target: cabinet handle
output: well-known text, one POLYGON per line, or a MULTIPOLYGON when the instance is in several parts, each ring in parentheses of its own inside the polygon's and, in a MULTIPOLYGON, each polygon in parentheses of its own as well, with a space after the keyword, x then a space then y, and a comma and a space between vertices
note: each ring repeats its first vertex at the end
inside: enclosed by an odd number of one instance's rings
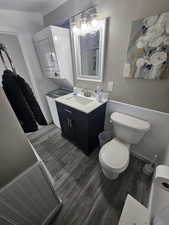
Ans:
POLYGON ((70 118, 69 123, 70 121, 70 128, 72 128, 72 122, 70 118))
POLYGON ((66 109, 63 110, 67 112, 69 113, 72 113, 70 110, 66 109))
POLYGON ((72 128, 72 123, 71 119, 67 118, 67 123, 69 128, 72 128))
POLYGON ((70 127, 70 123, 68 118, 67 121, 68 127, 70 127))

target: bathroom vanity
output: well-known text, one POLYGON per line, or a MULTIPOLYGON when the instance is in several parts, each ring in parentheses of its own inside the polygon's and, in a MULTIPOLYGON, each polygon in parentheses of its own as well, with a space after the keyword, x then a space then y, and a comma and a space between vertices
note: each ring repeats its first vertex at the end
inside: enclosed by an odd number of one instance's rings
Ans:
POLYGON ((105 114, 106 106, 106 102, 99 102, 94 99, 78 96, 73 96, 73 94, 69 94, 56 99, 56 103, 58 111, 63 137, 64 137, 76 144, 81 148, 84 153, 89 154, 93 151, 94 148, 98 146, 99 143, 98 136, 104 129, 105 114))

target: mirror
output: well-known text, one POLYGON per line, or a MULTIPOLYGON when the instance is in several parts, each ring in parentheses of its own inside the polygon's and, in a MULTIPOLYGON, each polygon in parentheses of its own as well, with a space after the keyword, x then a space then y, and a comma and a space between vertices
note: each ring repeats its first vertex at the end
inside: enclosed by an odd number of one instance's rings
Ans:
POLYGON ((105 18, 104 20, 98 20, 97 23, 97 27, 87 26, 87 23, 86 25, 86 29, 84 33, 83 26, 84 25, 85 28, 85 24, 83 24, 81 29, 80 28, 75 30, 72 29, 73 43, 74 49, 75 67, 77 79, 84 80, 98 81, 99 82, 103 81, 103 72, 104 56, 105 34, 106 22, 105 18))

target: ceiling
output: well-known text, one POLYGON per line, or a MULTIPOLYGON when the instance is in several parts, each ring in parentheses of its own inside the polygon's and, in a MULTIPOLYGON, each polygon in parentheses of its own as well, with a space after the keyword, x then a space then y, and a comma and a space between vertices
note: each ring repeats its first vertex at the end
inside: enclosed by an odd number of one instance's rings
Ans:
POLYGON ((16 10, 20 11, 33 12, 38 12, 44 15, 45 15, 52 11, 58 7, 62 4, 68 0, 0 0, 0 9, 16 10))

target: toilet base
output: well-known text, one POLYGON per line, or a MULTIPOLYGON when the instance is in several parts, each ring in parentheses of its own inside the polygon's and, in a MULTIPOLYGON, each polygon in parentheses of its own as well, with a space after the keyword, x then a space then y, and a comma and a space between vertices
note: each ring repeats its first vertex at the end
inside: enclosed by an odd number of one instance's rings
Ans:
POLYGON ((118 178, 119 177, 119 173, 111 173, 113 172, 110 173, 106 171, 102 168, 103 173, 105 176, 106 177, 109 179, 114 180, 118 178))

